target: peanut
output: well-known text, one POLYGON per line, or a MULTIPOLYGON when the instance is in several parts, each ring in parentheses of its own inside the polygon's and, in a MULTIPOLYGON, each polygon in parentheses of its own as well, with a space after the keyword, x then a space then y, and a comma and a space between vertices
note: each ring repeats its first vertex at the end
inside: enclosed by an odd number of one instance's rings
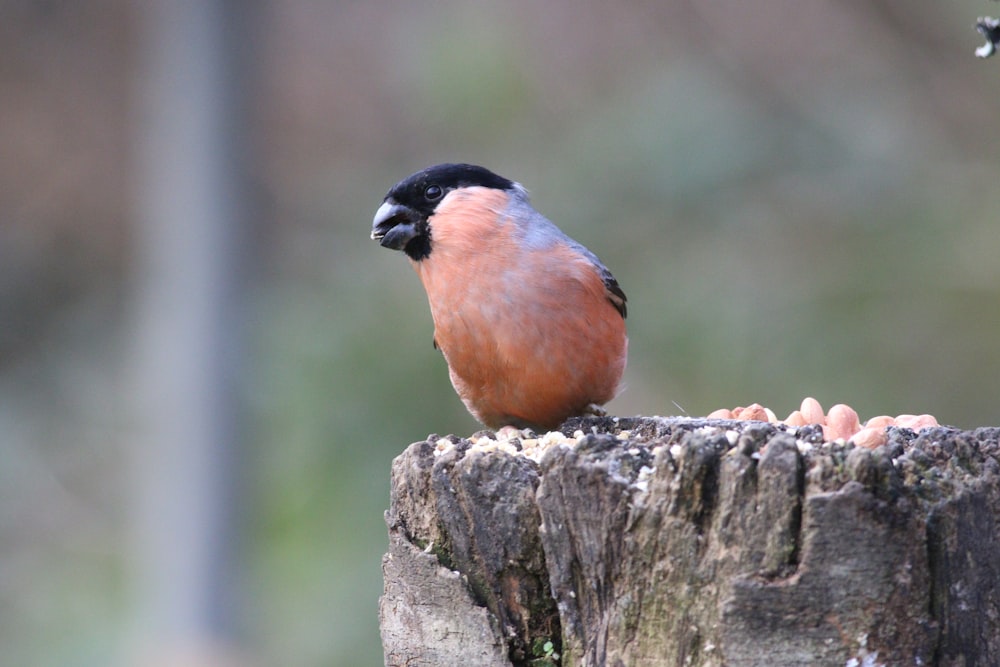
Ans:
POLYGON ((805 419, 807 424, 825 424, 826 420, 822 406, 815 398, 807 397, 801 403, 800 411, 805 419))
POLYGON ((847 440, 861 429, 860 422, 856 411, 844 404, 837 404, 830 408, 824 428, 824 438, 829 441, 842 438, 847 440))
POLYGON ((865 427, 851 437, 850 441, 857 446, 869 449, 874 449, 887 443, 888 435, 884 427, 865 427))

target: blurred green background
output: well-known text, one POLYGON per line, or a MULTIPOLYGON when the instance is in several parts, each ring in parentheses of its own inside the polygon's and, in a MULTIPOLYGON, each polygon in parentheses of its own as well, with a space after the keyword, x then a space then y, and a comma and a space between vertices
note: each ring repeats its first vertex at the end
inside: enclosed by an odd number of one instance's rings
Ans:
MULTIPOLYGON (((249 439, 245 442, 243 648, 262 665, 381 665, 377 620, 390 462, 406 445, 431 433, 467 434, 479 429, 451 390, 444 361, 431 346, 432 325, 422 288, 404 258, 369 241, 371 217, 390 185, 419 168, 445 160, 480 163, 527 186, 537 208, 604 259, 629 296, 630 357, 624 393, 608 406, 613 414, 703 414, 758 401, 784 416, 810 394, 826 406, 846 401, 862 415, 932 412, 943 423, 966 427, 1000 424, 1000 60, 978 61, 972 23, 989 5, 926 0, 802 3, 677 2, 415 3, 291 1, 259 4, 261 25, 252 113, 263 230, 252 290, 249 439)), ((133 448, 127 392, 135 253, 134 101, 143 3, 0 1, 0 595, 0 661, 13 665, 107 665, 126 660, 138 587, 130 560, 133 448)))

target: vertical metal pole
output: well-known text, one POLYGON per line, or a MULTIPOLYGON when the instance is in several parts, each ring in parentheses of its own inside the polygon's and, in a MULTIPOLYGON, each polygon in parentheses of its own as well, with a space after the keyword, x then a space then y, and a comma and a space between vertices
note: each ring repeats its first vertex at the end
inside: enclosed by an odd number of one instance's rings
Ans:
POLYGON ((237 644, 238 620, 239 481, 242 462, 240 377, 243 365, 247 271, 253 243, 249 206, 246 91, 251 3, 228 3, 222 0, 153 0, 137 3, 141 32, 136 144, 138 155, 134 281, 136 305, 134 473, 135 569, 138 599, 137 652, 158 664, 218 663, 214 656, 237 644))

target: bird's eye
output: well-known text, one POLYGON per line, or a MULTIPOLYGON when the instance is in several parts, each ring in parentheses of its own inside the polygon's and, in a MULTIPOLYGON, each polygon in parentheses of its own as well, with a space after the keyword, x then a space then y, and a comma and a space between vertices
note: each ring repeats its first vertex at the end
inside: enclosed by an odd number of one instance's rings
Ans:
POLYGON ((437 185, 430 185, 425 188, 424 194, 425 198, 432 201, 438 199, 443 195, 443 191, 441 187, 437 185))

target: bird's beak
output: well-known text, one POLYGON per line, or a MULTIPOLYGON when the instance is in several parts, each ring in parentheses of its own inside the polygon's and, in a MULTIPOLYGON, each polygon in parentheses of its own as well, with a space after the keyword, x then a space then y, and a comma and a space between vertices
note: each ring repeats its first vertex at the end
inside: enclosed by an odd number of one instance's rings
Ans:
POLYGON ((403 250, 409 241, 418 235, 417 223, 418 217, 413 210, 405 206, 387 200, 379 207, 374 217, 371 238, 380 242, 380 246, 396 250, 403 250))

